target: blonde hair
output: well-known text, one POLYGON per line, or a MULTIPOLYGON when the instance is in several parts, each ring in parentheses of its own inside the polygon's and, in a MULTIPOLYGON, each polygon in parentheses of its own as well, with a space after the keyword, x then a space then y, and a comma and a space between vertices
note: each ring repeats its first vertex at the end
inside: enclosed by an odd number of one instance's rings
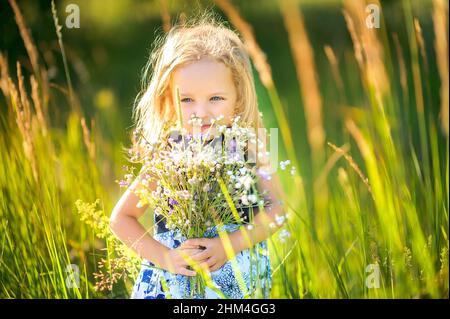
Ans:
POLYGON ((240 116, 240 125, 254 128, 257 135, 258 129, 264 127, 258 107, 257 98, 254 82, 251 63, 244 44, 236 33, 215 18, 213 13, 204 13, 201 17, 179 23, 173 26, 166 35, 158 38, 155 42, 155 47, 144 69, 142 81, 142 91, 137 97, 133 109, 133 119, 136 124, 136 129, 142 133, 142 137, 138 139, 137 143, 141 143, 144 138, 148 142, 155 142, 160 138, 165 125, 170 125, 176 122, 176 109, 171 97, 170 90, 171 75, 176 68, 199 60, 205 57, 211 58, 226 65, 231 70, 237 93, 237 100, 234 113, 240 116))

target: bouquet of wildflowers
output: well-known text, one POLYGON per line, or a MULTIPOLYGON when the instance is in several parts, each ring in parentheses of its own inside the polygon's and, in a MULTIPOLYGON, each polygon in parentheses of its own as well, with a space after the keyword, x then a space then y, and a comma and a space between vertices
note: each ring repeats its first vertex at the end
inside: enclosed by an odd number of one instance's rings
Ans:
MULTIPOLYGON (((158 142, 151 143, 143 139, 144 144, 134 150, 136 157, 140 157, 144 164, 138 177, 127 173, 125 181, 121 181, 121 186, 127 186, 137 177, 140 185, 133 190, 140 200, 137 206, 149 205, 153 207, 155 214, 162 215, 169 230, 178 230, 185 239, 203 237, 209 228, 230 223, 239 224, 252 223, 252 207, 266 205, 265 193, 259 193, 256 186, 257 178, 256 166, 253 159, 246 156, 249 149, 258 150, 263 146, 253 130, 239 125, 239 117, 234 118, 231 125, 221 124, 222 117, 211 120, 211 125, 206 132, 189 134, 183 129, 177 130, 172 127, 165 131, 158 142), (244 208, 250 209, 249 220, 245 220, 244 208), (155 190, 151 190, 148 186, 150 182, 155 182, 157 186, 155 190)), ((196 275, 193 290, 200 294, 204 293, 204 281, 196 275)), ((201 119, 193 117, 189 121, 195 128, 201 126, 201 119)), ((136 136, 140 133, 135 131, 136 136)))

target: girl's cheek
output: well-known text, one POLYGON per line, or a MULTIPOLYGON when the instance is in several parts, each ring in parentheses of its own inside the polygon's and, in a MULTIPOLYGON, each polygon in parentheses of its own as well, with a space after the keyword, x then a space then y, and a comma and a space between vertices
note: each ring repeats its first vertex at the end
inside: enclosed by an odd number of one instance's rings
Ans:
POLYGON ((229 114, 233 110, 233 106, 229 103, 225 101, 224 101, 218 105, 216 105, 216 109, 220 110, 222 113, 226 113, 229 114))
POLYGON ((190 119, 192 112, 186 111, 187 110, 182 110, 181 114, 182 112, 183 121, 186 125, 188 123, 186 122, 190 119))

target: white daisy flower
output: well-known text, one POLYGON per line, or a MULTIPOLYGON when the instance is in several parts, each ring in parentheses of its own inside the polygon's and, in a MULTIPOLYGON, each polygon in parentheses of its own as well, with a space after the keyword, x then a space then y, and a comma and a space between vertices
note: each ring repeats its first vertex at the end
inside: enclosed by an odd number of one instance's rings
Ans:
POLYGON ((245 186, 243 187, 247 190, 249 190, 253 181, 251 177, 248 175, 243 176, 239 177, 239 182, 245 186))
POLYGON ((277 213, 275 216, 276 223, 279 225, 282 225, 284 222, 286 218, 284 215, 280 216, 277 213))
POLYGON ((242 203, 245 205, 249 205, 249 203, 247 195, 242 195, 241 198, 242 203))
POLYGON ((287 161, 282 161, 280 162, 280 166, 281 170, 285 170, 288 165, 290 164, 290 160, 285 160, 287 161))
POLYGON ((250 194, 252 195, 248 195, 248 200, 253 204, 257 202, 257 196, 254 194, 250 194))

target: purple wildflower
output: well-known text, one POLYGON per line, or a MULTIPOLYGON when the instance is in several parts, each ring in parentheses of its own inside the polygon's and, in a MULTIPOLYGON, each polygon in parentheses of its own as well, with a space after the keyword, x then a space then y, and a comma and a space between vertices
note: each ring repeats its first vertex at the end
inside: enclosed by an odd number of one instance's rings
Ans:
POLYGON ((169 198, 168 201, 169 205, 172 206, 180 204, 177 202, 179 201, 174 200, 176 199, 169 198))

